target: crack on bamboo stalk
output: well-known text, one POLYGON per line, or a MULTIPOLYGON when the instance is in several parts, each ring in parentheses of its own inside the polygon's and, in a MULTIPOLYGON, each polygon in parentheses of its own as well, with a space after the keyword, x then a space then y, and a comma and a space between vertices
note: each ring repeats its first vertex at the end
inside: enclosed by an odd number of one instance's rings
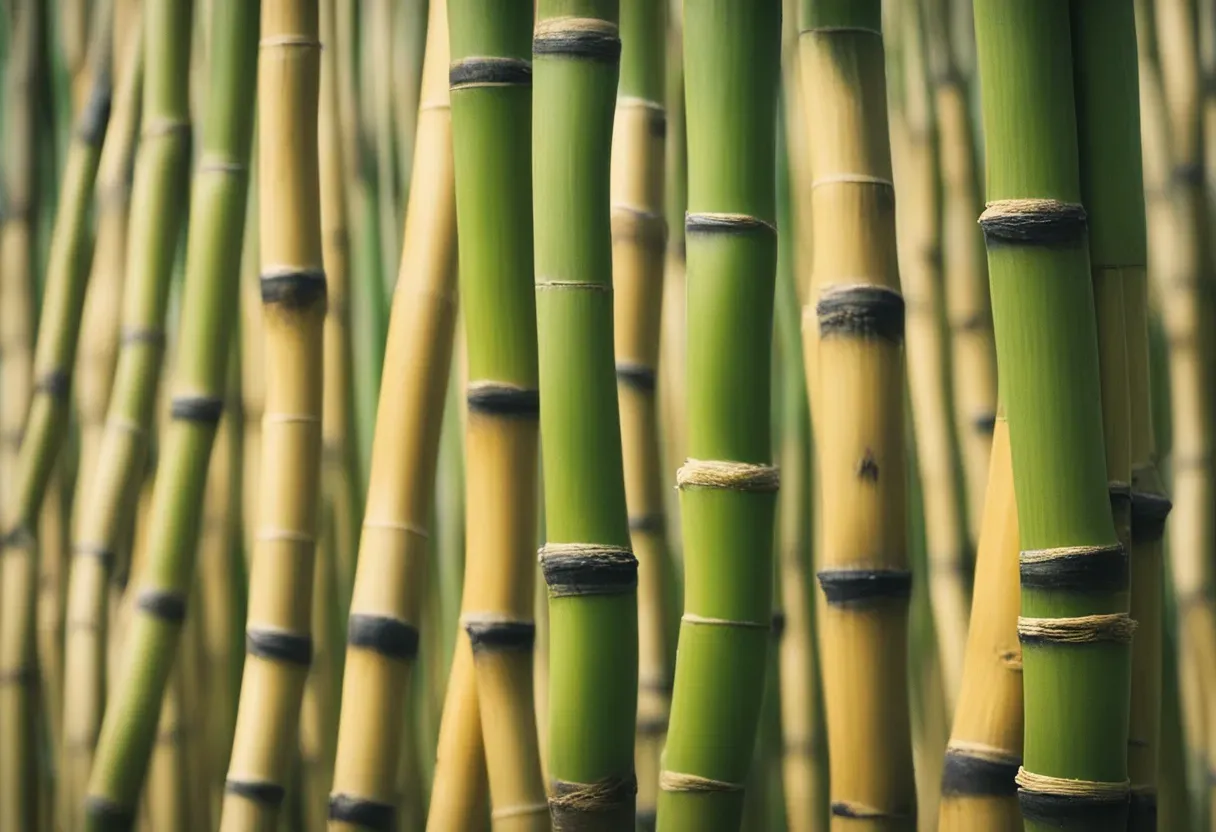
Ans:
POLYGON ((531 621, 516 620, 488 614, 467 614, 461 618, 461 622, 467 633, 472 651, 475 655, 479 653, 514 651, 530 652, 533 648, 535 637, 535 624, 531 621))
POLYGON ((303 635, 267 628, 249 627, 246 632, 246 654, 264 660, 291 664, 307 667, 311 664, 313 652, 313 643, 310 635, 303 635))
POLYGON ((999 200, 988 203, 979 220, 987 245, 1022 245, 1052 247, 1078 245, 1086 238, 1087 216, 1082 205, 1053 199, 1027 198, 999 200))
POLYGON ((883 340, 897 344, 903 342, 905 325, 905 302, 900 292, 887 287, 869 284, 834 285, 822 291, 815 308, 820 338, 841 337, 883 340))
POLYGON ((619 383, 636 391, 649 394, 654 392, 656 388, 656 373, 654 369, 640 364, 627 362, 617 362, 615 366, 616 375, 619 383))
POLYGON ((129 828, 134 825, 136 812, 133 808, 124 806, 109 798, 95 795, 87 795, 84 802, 84 809, 86 816, 100 828, 129 828))
POLYGON ((666 519, 664 514, 659 512, 641 515, 633 515, 628 518, 629 529, 631 533, 646 534, 660 534, 666 529, 666 519))
POLYGON ((677 472, 676 489, 700 488, 721 489, 758 493, 775 493, 779 490, 780 480, 778 468, 772 465, 720 460, 701 460, 689 458, 677 472))
POLYGON ((548 814, 549 810, 549 805, 546 801, 545 803, 523 804, 498 808, 494 808, 491 812, 491 819, 495 821, 519 817, 524 817, 532 815, 548 814))
POLYGON ((487 87, 527 86, 531 84, 532 72, 530 62, 521 59, 505 57, 490 57, 474 56, 451 62, 449 69, 449 90, 453 92, 464 89, 487 87))
POLYGON ((778 233, 775 224, 764 219, 747 214, 728 212, 686 212, 685 217, 685 230, 686 236, 705 234, 746 234, 758 232, 778 233))
POLYGON ((145 589, 140 592, 136 601, 137 609, 163 622, 171 624, 181 624, 185 621, 186 613, 186 597, 181 593, 173 590, 157 589, 145 589))
POLYGON ((54 369, 40 375, 35 381, 33 389, 35 393, 42 393, 54 400, 65 400, 69 394, 71 383, 71 372, 59 369, 54 369))
POLYGON ((389 659, 408 662, 416 658, 419 646, 419 632, 417 627, 405 621, 393 617, 351 612, 348 620, 347 645, 368 650, 389 659))
POLYGON ((1051 549, 1022 551, 1019 556, 1020 579, 1023 589, 1082 592, 1120 592, 1128 589, 1130 573, 1128 553, 1120 543, 1104 545, 1057 547, 1051 549))
POLYGON ((912 573, 908 570, 885 568, 874 569, 858 568, 854 569, 827 569, 817 572, 817 578, 828 605, 836 607, 849 607, 868 606, 876 602, 887 601, 905 602, 910 598, 912 586, 912 573))
POLYGON ((664 770, 660 773, 659 786, 662 791, 669 792, 700 793, 727 793, 740 792, 744 790, 744 784, 718 780, 693 774, 664 770))
POLYGON ((661 214, 623 203, 612 203, 611 208, 610 226, 612 242, 636 242, 656 254, 660 253, 665 246, 667 238, 667 229, 666 218, 661 214))
POLYGON ((1132 543, 1155 543, 1163 538, 1165 525, 1172 508, 1172 502, 1165 494, 1133 490, 1131 495, 1132 527, 1132 543))
POLYGON ((246 780, 230 777, 225 780, 224 791, 226 795, 230 795, 268 806, 277 807, 283 802, 285 795, 285 789, 282 785, 266 781, 246 780))
POLYGON ((887 178, 868 174, 856 173, 838 173, 817 178, 811 182, 811 190, 826 186, 851 184, 856 185, 869 185, 893 191, 894 187, 893 181, 887 178))
POLYGON ((71 552, 75 558, 88 559, 96 559, 104 571, 108 573, 117 559, 117 553, 112 549, 101 544, 84 542, 73 544, 71 552))
POLYGON ((627 777, 610 777, 590 784, 578 783, 556 779, 552 783, 551 795, 548 800, 554 832, 573 832, 587 828, 588 819, 584 816, 588 814, 601 814, 626 810, 632 814, 637 787, 636 776, 631 772, 627 777))
POLYGON ((396 825, 396 806, 344 793, 335 793, 330 795, 328 802, 328 816, 329 820, 379 832, 392 832, 396 825))
POLYGON ((885 811, 856 801, 832 801, 830 811, 832 816, 841 818, 873 820, 906 820, 912 817, 910 813, 885 811))
POLYGON ((1122 823, 1130 800, 1130 781, 1112 782, 1091 781, 1055 777, 1033 773, 1021 766, 1017 775, 1019 805, 1025 822, 1068 826, 1075 823, 1085 823, 1087 828, 1116 828, 1116 822, 1122 823), (1109 827, 1100 822, 1111 821, 1109 827))
POLYGON ((1055 645, 1063 646, 1099 643, 1130 644, 1137 624, 1127 613, 1112 613, 1064 618, 1037 618, 1019 617, 1017 627, 1019 641, 1024 645, 1050 646, 1055 645))
POLYGON ((263 304, 279 306, 288 309, 299 310, 306 309, 318 304, 324 304, 327 299, 327 283, 325 273, 322 269, 298 268, 283 267, 264 270, 260 277, 260 293, 263 304))
POLYGON ((1021 758, 998 749, 974 744, 961 745, 952 743, 946 750, 941 783, 943 796, 1014 796, 1017 791, 1016 777, 1021 765, 1021 758))
POLYGON ((197 423, 203 425, 213 426, 218 424, 224 412, 225 402, 222 397, 212 396, 177 396, 172 399, 170 413, 173 420, 197 423))
POLYGON ((540 418, 539 391, 534 388, 527 388, 507 383, 492 381, 475 381, 468 384, 466 396, 467 405, 469 412, 492 416, 527 418, 540 418))
POLYGON ((762 622, 746 620, 736 620, 702 616, 692 613, 685 613, 681 619, 682 623, 697 626, 716 626, 753 629, 771 630, 773 621, 762 622))
POLYGON ((579 543, 548 543, 539 550, 539 560, 550 598, 587 595, 624 594, 636 591, 638 562, 630 548, 603 544, 579 543))
POLYGON ((113 93, 111 74, 108 67, 102 66, 97 72, 96 79, 88 99, 79 117, 76 135, 81 142, 90 147, 97 148, 102 147, 112 111, 113 93))
POLYGON ((621 48, 618 26, 613 22, 597 18, 558 17, 539 21, 534 28, 533 57, 551 56, 585 60, 611 64, 619 63, 621 48))

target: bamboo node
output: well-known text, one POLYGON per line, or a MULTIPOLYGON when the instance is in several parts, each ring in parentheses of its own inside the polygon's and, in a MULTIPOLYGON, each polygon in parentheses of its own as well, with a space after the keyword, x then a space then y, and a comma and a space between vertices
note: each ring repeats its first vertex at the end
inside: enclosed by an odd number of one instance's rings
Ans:
POLYGON ((623 594, 635 591, 637 584, 637 560, 630 548, 605 544, 573 543, 548 543, 539 550, 539 560, 550 598, 586 595, 623 594))
POLYGON ((890 820, 906 819, 912 816, 908 813, 886 811, 855 801, 833 801, 831 805, 831 816, 853 819, 890 820))
POLYGON ((1023 644, 1050 644, 1071 645, 1093 643, 1107 643, 1126 644, 1130 643, 1137 625, 1126 613, 1113 613, 1067 618, 1035 618, 1019 617, 1017 626, 1019 639, 1023 644))
POLYGON ((666 243, 667 232, 666 219, 662 214, 624 203, 612 203, 611 208, 611 235, 614 242, 635 241, 641 245, 651 247, 658 253, 666 243))
POLYGON ((191 125, 189 121, 167 117, 159 117, 149 120, 143 127, 140 134, 140 141, 143 142, 162 137, 171 137, 190 133, 191 125))
POLYGON ((497 820, 534 815, 547 814, 550 806, 546 803, 524 804, 499 808, 494 808, 491 813, 492 820, 497 820))
POLYGON ((210 154, 204 156, 198 166, 196 175, 213 173, 233 175, 244 175, 248 173, 248 165, 236 159, 210 154))
POLYGON ((644 393, 653 393, 657 385, 656 373, 653 368, 636 363, 619 361, 615 366, 616 377, 619 383, 634 390, 644 393))
POLYGON ((1065 797, 1122 800, 1127 798, 1131 790, 1130 780, 1115 782, 1091 781, 1056 777, 1029 772, 1023 767, 1019 767, 1016 777, 1016 783, 1023 790, 1035 793, 1065 797))
POLYGON ((862 607, 886 601, 907 602, 911 595, 912 583, 912 573, 908 570, 885 568, 842 568, 820 570, 816 576, 828 605, 834 607, 862 607))
POLYGON ((418 628, 408 622, 393 617, 352 612, 349 618, 347 630, 347 642, 348 646, 366 649, 387 658, 399 661, 412 661, 417 655, 419 643, 418 628))
POLYGON ((830 185, 848 184, 871 185, 893 190, 894 186, 892 180, 884 177, 858 173, 841 173, 817 178, 811 184, 811 190, 830 185))
POLYGON ((987 242, 993 244, 1055 246, 1079 243, 1085 237, 1087 218, 1083 205, 1052 199, 1028 198, 999 200, 988 203, 979 220, 987 242))
POLYGON ((361 526, 365 529, 393 531, 406 535, 409 535, 417 537, 423 540, 429 539, 429 532, 425 529, 413 524, 391 521, 365 520, 361 526))
POLYGON ((691 613, 685 613, 681 619, 683 623, 694 625, 722 626, 727 627, 769 630, 773 628, 773 622, 760 622, 744 620, 733 620, 702 616, 691 613))
POLYGON ((308 48, 322 50, 322 44, 318 39, 302 35, 295 35, 288 34, 260 38, 259 49, 283 48, 308 48))
POLYGON ((258 530, 254 540, 262 542, 285 542, 309 544, 315 544, 315 534, 308 532, 284 529, 263 528, 258 530))
POLYGON ((515 619, 493 613, 468 613, 461 617, 460 622, 467 634, 474 654, 488 652, 521 651, 530 652, 534 646, 535 634, 535 624, 531 621, 515 619))
POLYGON ((610 21, 596 18, 556 17, 538 21, 534 29, 533 56, 556 56, 590 60, 602 63, 618 63, 621 50, 618 25, 610 21))
POLYGON ((1085 592, 1118 592, 1126 589, 1129 581, 1129 563, 1127 553, 1123 546, 1117 542, 1112 544, 1057 547, 1049 549, 1022 551, 1019 556, 1021 586, 1030 589, 1085 592))
POLYGON ((637 788, 636 777, 631 773, 625 778, 612 777, 588 784, 559 780, 555 780, 548 803, 551 813, 554 832, 570 832, 586 828, 586 820, 583 815, 589 813, 604 813, 632 810, 637 788))
POLYGON ((466 401, 469 412, 507 417, 536 418, 540 416, 539 390, 503 382, 482 380, 470 382, 466 389, 466 401))
POLYGON ((328 816, 330 821, 371 829, 393 829, 396 821, 396 806, 346 794, 337 793, 330 795, 328 803, 328 816))
POLYGON ((106 424, 109 429, 128 434, 135 437, 140 437, 145 436, 148 432, 146 428, 137 422, 130 419, 117 416, 112 416, 107 419, 106 424))
POLYGON ((521 59, 502 57, 488 57, 474 56, 451 62, 449 69, 449 87, 450 91, 480 87, 498 87, 530 85, 532 71, 529 63, 521 59))
POLYGON ((677 470, 676 489, 697 488, 708 488, 760 493, 774 493, 778 491, 780 482, 779 471, 775 466, 743 462, 689 459, 677 470))
POLYGON ((718 780, 687 773, 665 770, 660 773, 659 787, 662 791, 671 792, 740 792, 744 790, 744 784, 718 780))
POLYGON ((900 292, 882 285, 860 283, 832 285, 822 290, 815 308, 821 338, 844 337, 885 340, 897 344, 903 342, 905 326, 905 300, 900 292))
POLYGON ((1020 757, 1002 750, 979 743, 951 742, 946 752, 942 778, 942 794, 955 796, 976 795, 1013 796, 1016 792, 1015 778, 1021 763, 1020 757))
POLYGON ((545 290, 549 289, 558 290, 581 290, 609 293, 613 292, 612 285, 594 282, 576 281, 542 280, 538 280, 535 284, 536 290, 545 290))
POLYGON ((775 224, 765 219, 741 213, 727 212, 686 212, 685 217, 685 235, 706 234, 741 234, 759 231, 764 231, 776 234, 777 230, 775 224))
POLYGON ((316 414, 302 413, 289 413, 266 411, 263 415, 262 421, 263 425, 272 424, 319 424, 321 421, 321 416, 316 414))

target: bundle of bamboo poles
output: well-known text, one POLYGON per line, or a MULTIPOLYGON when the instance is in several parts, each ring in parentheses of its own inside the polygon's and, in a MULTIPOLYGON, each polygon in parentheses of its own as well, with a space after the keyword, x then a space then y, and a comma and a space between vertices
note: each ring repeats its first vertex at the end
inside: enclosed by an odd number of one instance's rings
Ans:
POLYGON ((1216 558, 1211 218, 1216 199, 1216 11, 1198 0, 276 0, 8 0, 0 19, 0 830, 784 830, 1204 830, 1216 819, 1216 558))

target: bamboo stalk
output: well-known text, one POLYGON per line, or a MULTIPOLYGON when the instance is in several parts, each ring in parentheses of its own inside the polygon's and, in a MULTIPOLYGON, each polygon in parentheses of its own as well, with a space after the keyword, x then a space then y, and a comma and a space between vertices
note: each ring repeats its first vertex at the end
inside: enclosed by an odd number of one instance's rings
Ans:
POLYGON ((1068 6, 1044 0, 1012 4, 977 0, 975 14, 987 156, 987 208, 981 219, 988 250, 997 351, 1009 422, 1020 539, 1021 615, 1017 626, 1023 649, 1025 718, 1024 761, 1017 777, 1020 804, 1027 832, 1045 829, 1116 829, 1127 824, 1129 787, 1126 766, 1132 622, 1127 614, 1128 563, 1112 519, 1103 442, 1098 333, 1078 162, 1077 119, 1072 85, 1058 82, 1073 72, 1068 6))
POLYGON ((1114 423, 1104 412, 1108 475, 1117 530, 1131 557, 1131 616, 1139 626, 1132 654, 1131 720, 1129 724, 1128 767, 1132 788, 1128 830, 1157 829, 1157 772, 1160 755, 1161 671, 1163 582, 1162 537, 1170 505, 1156 469, 1150 397, 1147 278, 1147 237, 1143 181, 1137 65, 1134 61, 1136 25, 1133 3, 1127 0, 1115 4, 1076 0, 1072 18, 1083 195, 1090 224, 1090 246, 1102 361, 1104 411, 1113 404, 1123 424, 1114 423), (1120 352, 1125 356, 1124 376, 1107 388, 1108 362, 1117 373, 1120 352), (1122 475, 1128 478, 1127 498, 1117 501, 1114 482, 1122 475), (1121 443, 1112 456, 1111 442, 1121 443))
MULTIPOLYGON (((256 519, 260 508, 260 463, 262 448, 262 425, 265 409, 265 354, 263 322, 259 284, 260 250, 259 202, 256 151, 251 155, 245 224, 242 240, 242 257, 239 274, 239 326, 242 434, 241 446, 242 496, 242 549, 247 568, 253 554, 256 519)), ((253 147, 257 147, 257 129, 255 120, 253 147)))
POLYGON ((906 552, 903 411, 903 362, 904 302, 899 292, 879 2, 840 3, 818 0, 802 3, 800 52, 810 131, 813 217, 816 236, 812 282, 803 321, 808 387, 823 405, 813 405, 820 500, 817 562, 823 605, 818 607, 829 751, 833 826, 850 817, 869 817, 874 829, 905 830, 915 826, 915 794, 906 679, 908 612, 911 584, 906 552))
POLYGON ((625 0, 621 4, 621 71, 614 123, 610 191, 612 211, 615 350, 626 497, 633 551, 639 560, 639 702, 635 765, 638 771, 638 822, 651 829, 654 825, 660 770, 670 702, 672 657, 668 654, 666 616, 668 554, 656 391, 662 314, 665 226, 663 213, 667 12, 665 4, 651 0, 625 0))
POLYGON ((539 559, 549 590, 549 645, 550 667, 548 758, 550 809, 554 828, 619 828, 633 821, 635 804, 634 741, 637 695, 637 561, 630 548, 613 359, 610 157, 620 49, 617 0, 540 0, 533 42, 533 210, 541 414, 546 535, 539 559))
MULTIPOLYGON (((126 656, 104 717, 85 802, 86 829, 97 830, 130 828, 156 737, 156 720, 179 643, 192 581, 204 492, 212 443, 222 411, 238 270, 252 120, 256 3, 220 0, 214 3, 209 116, 202 133, 202 154, 195 177, 190 229, 187 241, 176 364, 164 434, 148 523, 148 563, 128 595, 134 598, 124 639, 126 656)), ((152 34, 155 15, 166 15, 176 27, 183 24, 176 16, 188 11, 177 4, 154 10, 150 4, 144 11, 152 34)))
POLYGON ((322 263, 317 118, 320 76, 319 14, 317 0, 267 0, 262 4, 258 72, 260 260, 266 378, 266 397, 260 468, 261 500, 251 568, 246 633, 246 657, 220 823, 221 830, 270 829, 277 821, 287 786, 292 753, 296 747, 303 689, 313 652, 311 617, 318 510, 323 386, 323 332, 326 304, 326 278, 322 263))
MULTIPOLYGON (((1157 0, 1154 6, 1157 41, 1156 59, 1164 108, 1167 213, 1170 236, 1165 245, 1169 251, 1155 277, 1162 303, 1162 318, 1168 344, 1172 431, 1171 466, 1174 507, 1171 524, 1172 579, 1178 607, 1182 677, 1191 679, 1187 705, 1189 736, 1202 732, 1201 766, 1208 770, 1216 759, 1216 593, 1211 553, 1216 549, 1216 518, 1211 510, 1216 472, 1212 441, 1214 375, 1212 361, 1216 348, 1207 323, 1216 311, 1212 294, 1213 262, 1204 174, 1201 76, 1195 0, 1157 0)), ((1206 777, 1208 812, 1216 806, 1216 783, 1206 777)))
POLYGON ((64 173, 48 265, 34 361, 32 397, 19 451, 8 472, 12 489, 4 508, 3 562, 0 568, 3 602, 0 606, 0 716, 0 735, 6 738, 0 753, 0 828, 27 829, 35 827, 37 785, 36 750, 38 715, 35 635, 37 585, 36 524, 67 429, 69 399, 79 326, 88 274, 87 219, 110 109, 109 5, 98 5, 96 79, 90 101, 77 120, 64 173))
POLYGON ((549 830, 549 811, 541 772, 532 685, 534 562, 536 542, 538 416, 535 300, 532 285, 530 86, 527 57, 531 40, 530 17, 502 6, 490 14, 467 1, 452 4, 451 71, 462 295, 467 360, 466 505, 478 508, 467 515, 465 534, 467 553, 461 620, 471 648, 495 829, 549 830))
POLYGON ((938 832, 964 832, 975 829, 1014 832, 1021 829, 1021 815, 1016 798, 1015 776, 1022 757, 1022 655, 1016 632, 1019 601, 1017 569, 1019 540, 1007 422, 999 408, 993 435, 985 502, 977 552, 971 619, 961 687, 944 764, 938 832))
POLYGON ((659 829, 737 829, 744 813, 744 789, 760 720, 772 629, 773 527, 778 476, 771 464, 770 363, 776 254, 774 182, 775 111, 780 51, 779 3, 748 4, 729 0, 688 5, 683 22, 688 129, 688 360, 688 459, 678 473, 685 547, 685 599, 668 738, 660 778, 659 829), (715 726, 716 739, 709 745, 703 740, 704 725, 715 726))
POLYGON ((444 2, 432 3, 415 164, 419 174, 411 195, 385 360, 385 374, 377 413, 368 493, 348 633, 334 783, 330 801, 331 829, 379 828, 396 816, 397 776, 402 755, 417 756, 413 727, 406 733, 411 673, 417 653, 440 429, 450 365, 455 315, 455 207, 446 73, 448 49, 444 2))
POLYGON ((72 622, 77 630, 67 658, 72 693, 81 698, 80 719, 72 728, 73 800, 80 801, 87 779, 103 714, 108 586, 118 551, 119 534, 133 515, 143 476, 165 345, 165 322, 173 264, 185 215, 191 135, 188 114, 188 75, 192 14, 190 2, 149 2, 143 16, 146 77, 142 87, 142 133, 136 155, 129 235, 124 266, 129 276, 123 291, 122 325, 114 381, 91 481, 84 489, 79 532, 74 536, 69 591, 72 622))
POLYGON ((941 234, 942 199, 938 183, 936 122, 929 93, 923 26, 918 5, 910 4, 894 17, 901 47, 898 54, 903 84, 894 109, 891 132, 895 180, 902 197, 896 204, 901 276, 907 315, 905 332, 911 409, 924 511, 930 603, 947 713, 952 715, 960 686, 968 626, 967 546, 968 538, 963 487, 958 475, 961 468, 952 414, 950 380, 953 357, 949 349, 943 281, 941 234))

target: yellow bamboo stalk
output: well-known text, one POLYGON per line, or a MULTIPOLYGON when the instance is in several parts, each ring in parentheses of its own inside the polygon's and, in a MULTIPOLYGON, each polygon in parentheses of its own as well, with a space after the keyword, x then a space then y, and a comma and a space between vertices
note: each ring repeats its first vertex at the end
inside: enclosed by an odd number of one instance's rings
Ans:
POLYGON ((331 829, 365 828, 358 818, 369 816, 390 820, 395 816, 397 773, 401 754, 416 749, 412 736, 403 744, 411 669, 417 650, 439 436, 449 370, 455 314, 455 215, 450 123, 446 77, 447 60, 446 5, 437 1, 431 5, 423 89, 419 106, 415 161, 417 176, 411 193, 391 318, 374 436, 370 479, 349 621, 333 791, 330 798, 331 829))

